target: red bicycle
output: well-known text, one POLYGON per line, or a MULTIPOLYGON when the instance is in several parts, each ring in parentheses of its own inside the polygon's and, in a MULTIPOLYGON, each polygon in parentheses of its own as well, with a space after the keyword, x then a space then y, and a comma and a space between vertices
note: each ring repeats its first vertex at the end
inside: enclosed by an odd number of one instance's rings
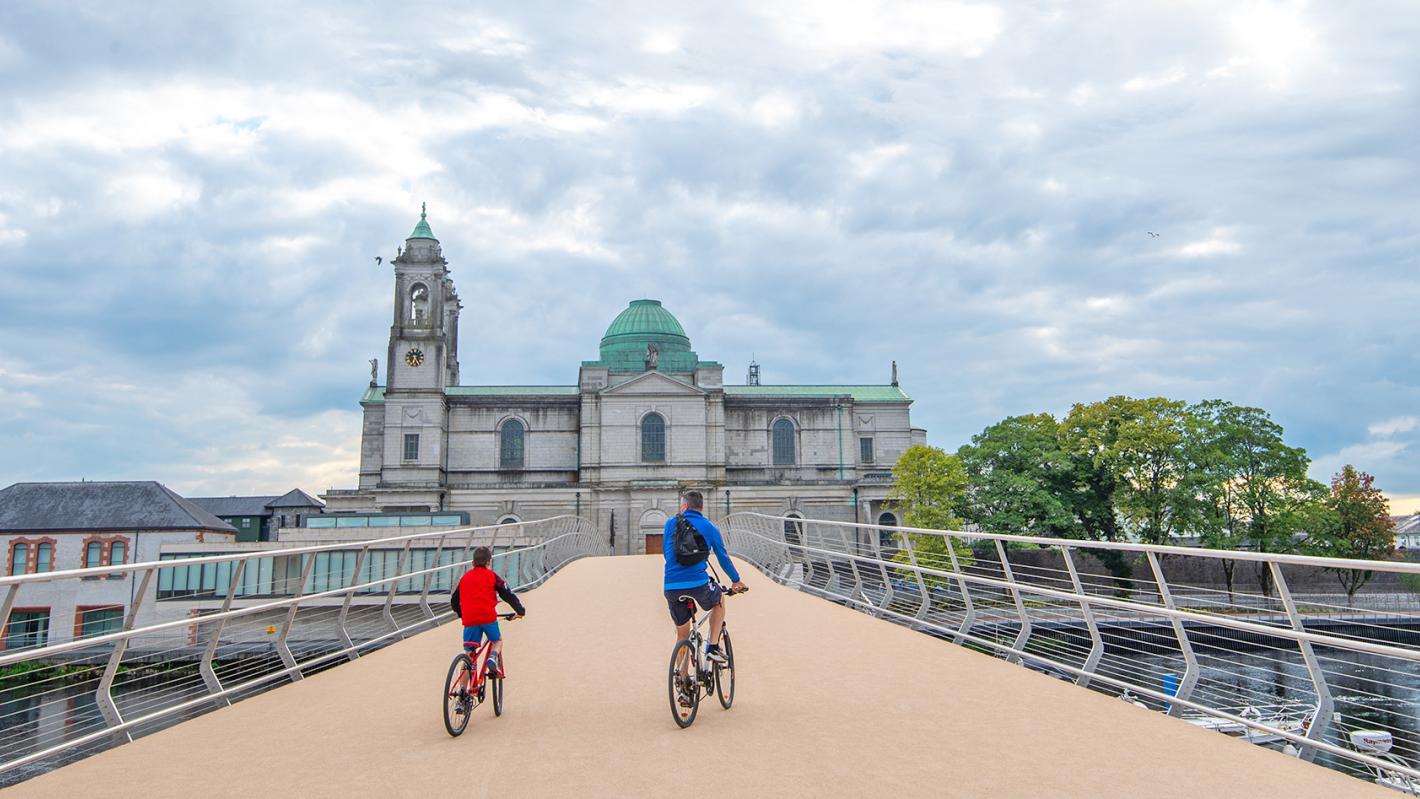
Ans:
MULTIPOLYGON (((499 655, 497 672, 487 673, 486 665, 492 642, 485 639, 471 656, 466 649, 455 657, 450 666, 443 692, 444 722, 448 733, 456 738, 467 726, 472 711, 486 700, 487 694, 491 693, 495 716, 501 716, 503 709, 504 655, 499 655)), ((499 619, 510 620, 517 618, 517 613, 499 614, 499 619)))

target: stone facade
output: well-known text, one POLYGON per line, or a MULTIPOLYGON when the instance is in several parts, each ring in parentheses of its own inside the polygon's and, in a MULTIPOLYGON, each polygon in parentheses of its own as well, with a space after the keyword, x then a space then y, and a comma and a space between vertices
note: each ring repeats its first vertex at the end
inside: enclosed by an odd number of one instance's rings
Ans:
POLYGON ((361 400, 364 416, 358 488, 326 493, 327 512, 467 510, 476 525, 575 513, 594 520, 618 553, 655 550, 664 521, 677 510, 679 493, 693 487, 705 493, 710 517, 743 510, 862 522, 895 521, 887 502, 892 466, 907 447, 925 441, 925 431, 911 426, 910 400, 894 379, 890 384, 800 386, 724 385, 722 364, 699 359, 678 321, 656 300, 635 300, 608 327, 598 360, 583 362, 575 386, 460 386, 457 381, 457 296, 439 245, 423 219, 394 262, 395 293, 385 386, 371 385, 361 400))

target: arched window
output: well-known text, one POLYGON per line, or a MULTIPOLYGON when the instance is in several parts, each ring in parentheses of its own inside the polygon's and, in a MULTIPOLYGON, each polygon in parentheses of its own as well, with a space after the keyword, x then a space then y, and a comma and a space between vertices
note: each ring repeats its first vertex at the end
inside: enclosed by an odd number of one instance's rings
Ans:
POLYGON ((53 566, 53 544, 45 542, 37 544, 36 557, 36 572, 42 573, 51 571, 53 566))
POLYGON ((641 461, 646 462, 664 462, 666 458, 666 435, 664 418, 659 413, 650 413, 641 420, 641 461))
POLYGON ((525 428, 522 422, 516 419, 508 419, 501 427, 499 460, 501 468, 508 469, 522 468, 524 464, 524 447, 525 428))
POLYGON ((410 311, 409 322, 416 325, 423 325, 429 323, 429 291, 425 283, 414 283, 410 289, 410 311))
POLYGON ((802 545, 802 531, 803 525, 800 517, 796 514, 792 514, 783 522, 784 535, 786 544, 792 547, 797 547, 802 545))
POLYGON ((506 516, 499 521, 499 525, 505 525, 516 524, 520 523, 516 517, 510 516, 506 516))
POLYGON ((118 565, 126 562, 126 541, 119 540, 110 544, 110 557, 109 561, 110 565, 118 565))
POLYGON ((884 512, 880 514, 877 522, 880 526, 879 532, 880 546, 883 550, 897 549, 897 532, 886 528, 891 527, 895 527, 899 524, 895 514, 888 512, 884 512))
POLYGON ((16 543, 12 546, 10 575, 17 575, 25 574, 28 567, 29 545, 26 543, 16 543))
POLYGON ((87 568, 97 567, 102 565, 102 559, 103 543, 96 541, 90 541, 85 548, 85 557, 84 566, 87 568))
POLYGON ((772 424, 772 442, 773 464, 777 466, 784 465, 792 465, 796 464, 795 441, 795 430, 793 422, 786 418, 780 418, 772 424))

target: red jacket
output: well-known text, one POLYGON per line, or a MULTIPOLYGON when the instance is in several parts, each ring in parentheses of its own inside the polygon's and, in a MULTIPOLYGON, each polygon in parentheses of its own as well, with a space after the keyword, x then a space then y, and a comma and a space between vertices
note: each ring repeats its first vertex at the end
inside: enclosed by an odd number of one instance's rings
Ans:
POLYGON ((520 614, 524 612, 523 606, 504 580, 486 566, 479 566, 471 569, 461 578, 454 594, 459 600, 460 615, 464 626, 488 624, 497 621, 496 605, 500 597, 507 602, 520 614))

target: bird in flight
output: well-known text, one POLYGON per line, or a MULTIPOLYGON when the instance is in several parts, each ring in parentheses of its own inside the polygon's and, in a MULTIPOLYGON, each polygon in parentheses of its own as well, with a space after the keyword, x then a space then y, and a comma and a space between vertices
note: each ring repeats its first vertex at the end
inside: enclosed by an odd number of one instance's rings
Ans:
POLYGON ((375 256, 374 258, 375 262, 376 260, 377 266, 382 264, 382 257, 378 256, 375 256))
POLYGON ((1160 237, 1160 234, 1151 231, 1147 231, 1148 235, 1151 237, 1156 238, 1160 237))

